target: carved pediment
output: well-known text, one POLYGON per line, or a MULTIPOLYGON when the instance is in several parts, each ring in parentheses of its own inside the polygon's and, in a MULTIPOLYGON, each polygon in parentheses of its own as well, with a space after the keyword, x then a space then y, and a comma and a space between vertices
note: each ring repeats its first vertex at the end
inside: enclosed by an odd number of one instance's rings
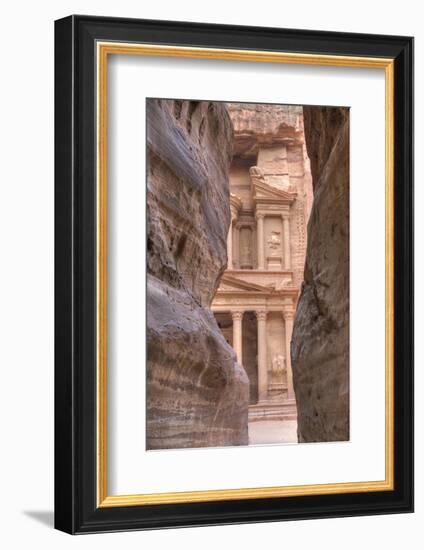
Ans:
POLYGON ((255 180, 257 181, 252 181, 253 193, 253 198, 255 203, 259 203, 286 204, 291 204, 295 200, 297 193, 295 189, 293 188, 285 190, 286 189, 278 189, 275 187, 269 185, 264 181, 255 180))
POLYGON ((221 280, 218 290, 218 292, 246 293, 256 293, 254 294, 263 293, 268 294, 271 289, 261 285, 236 278, 228 275, 224 275, 221 280))

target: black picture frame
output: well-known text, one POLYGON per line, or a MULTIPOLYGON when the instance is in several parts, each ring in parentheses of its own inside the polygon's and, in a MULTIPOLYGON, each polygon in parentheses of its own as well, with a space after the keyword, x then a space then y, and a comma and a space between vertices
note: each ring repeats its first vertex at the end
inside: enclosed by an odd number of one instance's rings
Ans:
POLYGON ((173 22, 73 15, 55 22, 55 528, 72 534, 141 529, 258 522, 408 512, 413 511, 413 39, 408 37, 173 22), (340 494, 138 506, 97 507, 96 454, 96 163, 95 43, 100 40, 267 51, 389 58, 394 60, 394 298, 394 490, 340 494))

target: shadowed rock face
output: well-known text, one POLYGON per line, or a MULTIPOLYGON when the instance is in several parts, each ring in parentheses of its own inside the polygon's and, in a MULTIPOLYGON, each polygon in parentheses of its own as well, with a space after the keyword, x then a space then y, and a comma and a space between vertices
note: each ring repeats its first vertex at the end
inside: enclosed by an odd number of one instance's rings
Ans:
POLYGON ((340 441, 349 439, 349 110, 344 108, 330 108, 304 107, 305 139, 310 160, 314 189, 314 200, 308 227, 308 239, 304 280, 295 318, 291 348, 294 386, 298 410, 298 436, 300 442, 325 441, 340 441))
POLYGON ((149 100, 147 107, 147 202, 148 228, 147 251, 147 449, 235 445, 247 444, 248 379, 243 368, 237 364, 234 352, 226 342, 209 308, 212 299, 226 265, 226 240, 230 219, 228 171, 232 153, 232 125, 224 105, 206 102, 149 100))

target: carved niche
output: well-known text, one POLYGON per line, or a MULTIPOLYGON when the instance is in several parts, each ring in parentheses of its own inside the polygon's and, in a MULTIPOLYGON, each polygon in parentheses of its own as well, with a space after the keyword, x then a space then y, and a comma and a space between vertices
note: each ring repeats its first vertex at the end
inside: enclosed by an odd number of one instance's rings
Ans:
POLYGON ((271 363, 270 378, 269 389, 270 399, 281 399, 282 396, 284 396, 287 390, 287 373, 286 360, 284 356, 278 353, 273 356, 271 363))
POLYGON ((252 231, 250 227, 241 227, 240 232, 239 248, 240 258, 240 269, 252 269, 253 267, 252 239, 252 231))

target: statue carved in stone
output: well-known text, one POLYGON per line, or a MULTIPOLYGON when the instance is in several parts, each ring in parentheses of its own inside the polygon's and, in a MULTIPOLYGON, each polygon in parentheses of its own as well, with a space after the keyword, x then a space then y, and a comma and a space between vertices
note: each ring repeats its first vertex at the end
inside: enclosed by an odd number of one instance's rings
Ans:
POLYGON ((284 382, 286 378, 286 362, 285 357, 280 354, 275 354, 272 360, 271 367, 272 371, 272 375, 275 382, 279 382, 283 381, 284 382))
POLYGON ((249 170, 250 176, 253 184, 258 183, 266 183, 265 177, 261 169, 257 166, 252 166, 249 170))
POLYGON ((271 251, 271 255, 275 256, 278 255, 278 251, 280 248, 281 243, 280 232, 274 231, 272 231, 271 234, 267 240, 268 246, 271 251))
POLYGON ((274 374, 279 375, 283 374, 284 373, 286 369, 285 362, 285 358, 280 354, 275 354, 272 360, 272 370, 274 374))
POLYGON ((250 267, 252 263, 251 237, 251 229, 247 227, 243 227, 240 232, 240 268, 246 267, 250 267))
POLYGON ((242 252, 242 259, 243 263, 249 263, 251 260, 251 247, 250 249, 249 243, 246 242, 243 247, 242 252))

